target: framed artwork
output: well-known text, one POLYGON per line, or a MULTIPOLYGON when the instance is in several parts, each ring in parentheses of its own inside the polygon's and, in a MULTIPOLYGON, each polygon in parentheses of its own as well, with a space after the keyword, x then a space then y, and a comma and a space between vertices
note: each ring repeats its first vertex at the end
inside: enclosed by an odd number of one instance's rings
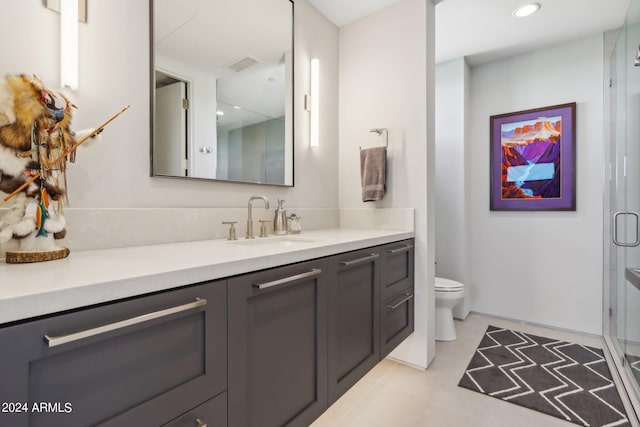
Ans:
POLYGON ((492 116, 490 118, 490 207, 491 211, 506 210, 559 210, 576 211, 576 160, 575 156, 576 118, 576 103, 564 104, 492 116))

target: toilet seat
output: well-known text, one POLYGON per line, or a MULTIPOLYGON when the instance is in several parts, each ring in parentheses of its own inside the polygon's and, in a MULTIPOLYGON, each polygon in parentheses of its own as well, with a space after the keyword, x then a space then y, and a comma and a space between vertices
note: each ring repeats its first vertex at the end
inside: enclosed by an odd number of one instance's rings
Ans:
POLYGON ((464 290, 464 286, 462 283, 452 280, 444 278, 436 277, 435 280, 435 292, 458 292, 464 290))

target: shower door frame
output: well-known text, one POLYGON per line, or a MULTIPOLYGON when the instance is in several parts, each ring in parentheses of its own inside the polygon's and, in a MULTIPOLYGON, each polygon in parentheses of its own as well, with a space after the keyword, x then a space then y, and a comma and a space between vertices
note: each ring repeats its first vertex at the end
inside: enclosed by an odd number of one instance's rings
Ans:
MULTIPOLYGON (((635 211, 630 213, 629 209, 638 210, 638 203, 629 203, 629 195, 627 163, 631 166, 640 164, 637 148, 630 150, 627 144, 629 131, 627 122, 628 108, 627 92, 628 82, 627 27, 626 23, 618 33, 612 32, 606 33, 604 38, 605 48, 604 69, 607 83, 604 89, 604 100, 605 142, 604 155, 606 168, 605 179, 604 245, 603 310, 603 334, 606 345, 605 352, 609 363, 615 367, 614 376, 618 383, 622 398, 630 418, 633 425, 639 425, 638 414, 640 410, 640 386, 634 379, 625 356, 627 343, 627 308, 625 271, 629 257, 629 247, 625 247, 626 241, 635 240, 628 235, 636 233, 639 225, 628 222, 629 217, 637 219, 635 211), (616 224, 617 216, 625 219, 616 224), (614 243, 618 239, 623 240, 622 245, 614 243), (628 159, 627 154, 635 157, 628 159)), ((640 199, 640 194, 632 197, 640 199)))

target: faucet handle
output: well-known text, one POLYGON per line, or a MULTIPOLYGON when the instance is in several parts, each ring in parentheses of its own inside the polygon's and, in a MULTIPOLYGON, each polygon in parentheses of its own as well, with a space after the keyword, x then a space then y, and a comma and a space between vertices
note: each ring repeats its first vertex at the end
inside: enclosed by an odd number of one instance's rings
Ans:
POLYGON ((260 233, 259 237, 267 237, 267 231, 266 226, 267 224, 272 222, 271 220, 265 219, 261 219, 259 220, 261 225, 260 229, 260 233))
POLYGON ((237 221, 222 221, 222 224, 229 225, 230 225, 229 232, 229 234, 227 240, 237 240, 236 234, 235 223, 236 225, 237 221))

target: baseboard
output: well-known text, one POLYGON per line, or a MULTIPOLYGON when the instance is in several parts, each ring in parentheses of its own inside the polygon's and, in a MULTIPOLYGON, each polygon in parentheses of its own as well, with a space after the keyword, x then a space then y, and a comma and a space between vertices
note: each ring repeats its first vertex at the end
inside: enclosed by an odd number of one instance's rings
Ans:
POLYGON ((399 364, 423 371, 426 371, 428 368, 409 363, 403 360, 390 356, 386 356, 385 359, 387 359, 399 364))
POLYGON ((582 331, 579 331, 566 328, 563 328, 551 325, 534 322, 527 321, 486 313, 478 312, 472 310, 470 313, 485 317, 489 317, 513 322, 528 325, 539 327, 565 332, 598 338, 602 338, 602 335, 594 334, 582 331))

